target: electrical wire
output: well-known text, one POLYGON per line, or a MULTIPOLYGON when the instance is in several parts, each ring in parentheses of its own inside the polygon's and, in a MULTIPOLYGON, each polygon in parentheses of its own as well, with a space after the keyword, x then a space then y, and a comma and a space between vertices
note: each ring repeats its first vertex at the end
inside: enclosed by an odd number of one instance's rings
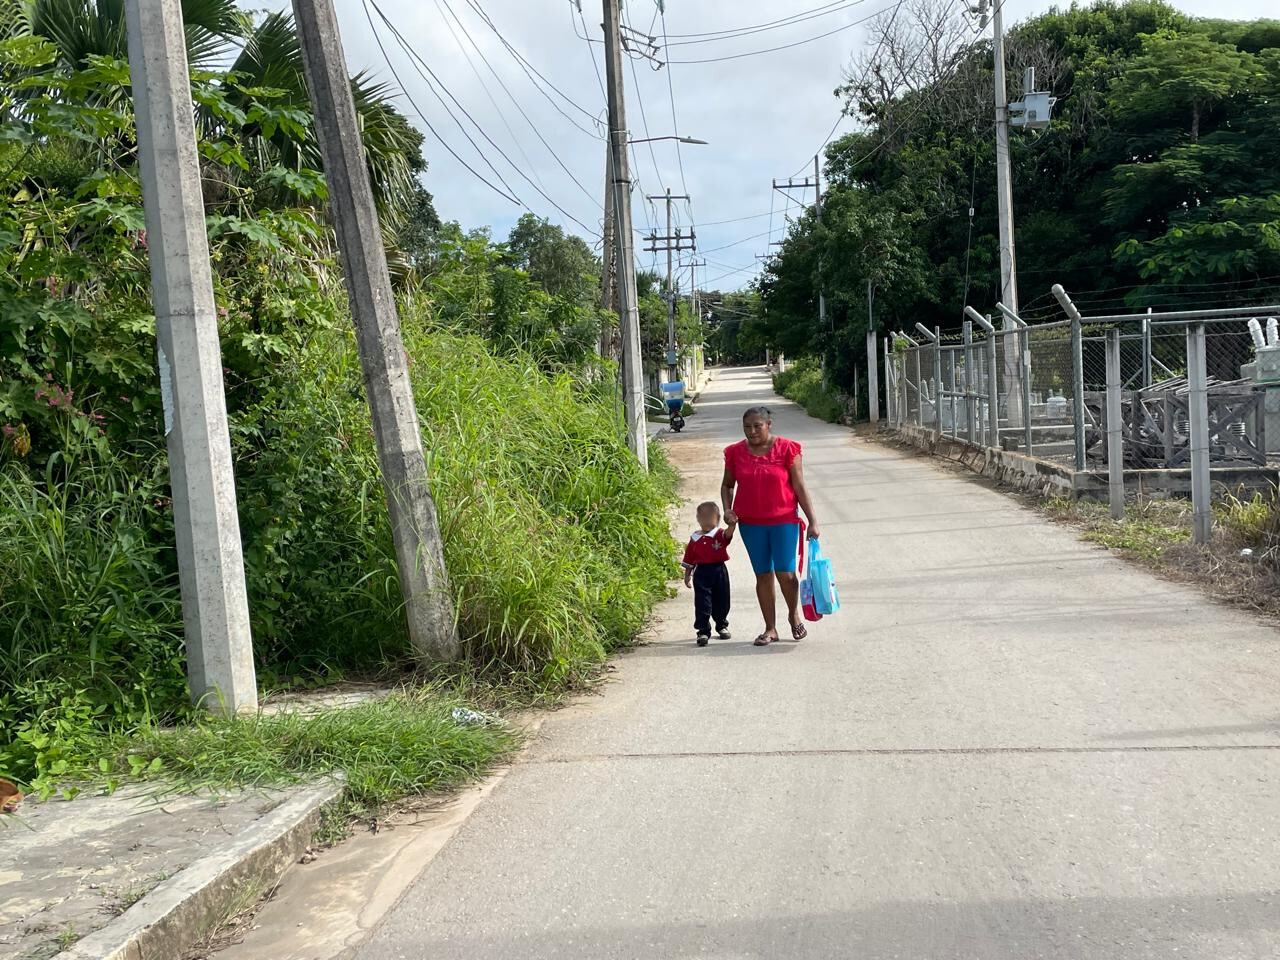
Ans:
POLYGON ((976 181, 977 151, 975 150, 973 159, 970 202, 968 210, 968 235, 965 258, 965 277, 962 299, 963 305, 968 303, 968 294, 970 283, 970 260, 971 256, 976 194, 976 181))
MULTIPOLYGON (((860 84, 865 82, 871 66, 876 60, 883 46, 885 38, 893 26, 905 0, 897 0, 889 21, 882 32, 876 47, 860 79, 860 84)), ((840 112, 827 135, 815 153, 819 155, 832 140, 838 127, 847 115, 846 110, 843 106, 840 112)), ((791 175, 792 179, 807 167, 807 163, 791 175)))
POLYGON ((758 268, 758 264, 752 264, 720 274, 714 277, 704 280, 704 289, 708 289, 713 284, 727 277, 758 268))
MULTIPOLYGON (((474 47, 482 60, 493 74, 499 84, 515 106, 517 110, 524 119, 537 138, 543 145, 555 160, 560 167, 570 179, 587 198, 594 204, 600 204, 599 199, 589 191, 586 188, 565 163, 546 138, 541 131, 511 92, 496 70, 489 61, 461 20, 453 10, 449 3, 449 0, 436 0, 438 7, 441 3, 449 13, 458 23, 464 34, 474 47)), ((532 168, 532 164, 524 150, 517 139, 517 145, 526 160, 532 168)), ((509 125, 507 130, 511 131, 509 125)), ((470 64, 470 59, 468 56, 468 61, 470 64)), ((478 70, 476 75, 479 77, 478 70)), ((505 125, 505 116, 503 120, 505 125)), ((448 25, 447 19, 445 24, 448 25)), ((485 92, 488 93, 487 87, 485 92)), ((514 133, 512 135, 514 139, 514 133)))
MULTIPOLYGON (((676 108, 672 71, 668 68, 666 75, 673 125, 672 133, 678 137, 680 129, 676 108)), ((675 145, 683 193, 687 196, 689 195, 683 164, 681 145, 677 139, 675 145)), ((664 8, 660 3, 658 7, 662 29, 662 35, 665 50, 667 43, 667 33, 664 8)), ((692 225, 692 212, 691 201, 685 200, 689 207, 690 220, 692 225)))
MULTIPOLYGON (((520 153, 540 184, 542 182, 531 159, 525 151, 520 140, 515 134, 506 116, 494 97, 449 17, 444 15, 445 11, 456 21, 478 52, 479 48, 446 1, 442 7, 442 0, 435 0, 438 9, 447 28, 483 90, 520 153)), ((497 73, 481 52, 481 57, 497 79, 497 73)), ((515 102, 510 92, 503 84, 509 98, 515 102)))
MULTIPOLYGON (((595 233, 593 229, 563 208, 543 190, 516 164, 511 159, 457 99, 424 59, 409 43, 381 9, 375 0, 364 0, 378 14, 422 77, 430 86, 432 80, 444 91, 480 134, 507 163, 554 208, 564 216, 578 225, 592 237, 598 239, 600 235, 595 233)), ((468 134, 468 139, 483 157, 483 153, 468 134)), ((460 122, 454 117, 455 122, 462 129, 460 122)), ((493 168, 486 156, 486 164, 493 168)), ((452 113, 445 104, 447 112, 452 113)))
MULTIPOLYGON (((721 30, 683 34, 671 34, 670 36, 685 40, 696 38, 728 38, 732 34, 746 35, 772 29, 777 29, 802 21, 838 12, 840 8, 855 5, 864 0, 832 0, 832 2, 779 19, 765 23, 721 30)), ((707 42, 694 40, 693 42, 707 42)))
POLYGON ((762 237, 769 236, 768 231, 761 233, 752 235, 730 243, 700 251, 700 254, 708 254, 733 247, 762 237))
MULTIPOLYGON (((492 190, 510 202, 525 209, 530 210, 527 204, 516 196, 515 192, 495 170, 498 180, 506 187, 506 191, 497 187, 465 161, 438 132, 425 113, 418 105, 399 76, 374 25, 367 1, 364 6, 371 30, 384 60, 397 84, 419 118, 447 151, 469 172, 492 190)), ((440 99, 432 87, 432 93, 440 99)))
MULTIPOLYGON (((562 91, 511 45, 493 21, 480 5, 478 0, 465 0, 468 4, 492 30, 504 46, 523 68, 526 75, 535 75, 569 105, 587 117, 594 123, 599 123, 598 116, 579 104, 562 91)), ((560 109, 553 99, 542 90, 533 77, 529 76, 531 82, 559 111, 560 109)), ((579 129, 596 138, 600 138, 598 134, 579 126, 579 129)))
POLYGON ((865 17, 850 22, 827 32, 790 43, 764 49, 718 57, 687 60, 668 60, 667 64, 699 64, 723 62, 752 57, 789 49, 817 41, 846 31, 871 20, 887 11, 890 7, 886 7, 865 17))

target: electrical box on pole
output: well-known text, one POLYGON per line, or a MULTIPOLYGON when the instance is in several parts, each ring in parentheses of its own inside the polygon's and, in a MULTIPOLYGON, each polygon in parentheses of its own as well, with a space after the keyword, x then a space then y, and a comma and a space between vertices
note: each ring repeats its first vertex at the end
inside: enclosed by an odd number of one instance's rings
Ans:
POLYGON ((1035 91, 1035 67, 1028 67, 1024 75, 1024 89, 1023 100, 1008 104, 1009 122, 1012 126, 1021 127, 1030 130, 1045 130, 1050 126, 1052 106, 1056 103, 1056 98, 1046 91, 1035 91))

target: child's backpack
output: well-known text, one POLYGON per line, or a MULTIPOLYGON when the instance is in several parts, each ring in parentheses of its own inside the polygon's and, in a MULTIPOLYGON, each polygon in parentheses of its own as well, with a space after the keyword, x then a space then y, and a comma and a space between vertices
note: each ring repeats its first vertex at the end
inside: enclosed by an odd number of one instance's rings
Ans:
POLYGON ((833 614, 839 610, 840 603, 831 562, 822 552, 818 540, 809 540, 808 572, 805 581, 812 593, 814 611, 820 616, 833 614))

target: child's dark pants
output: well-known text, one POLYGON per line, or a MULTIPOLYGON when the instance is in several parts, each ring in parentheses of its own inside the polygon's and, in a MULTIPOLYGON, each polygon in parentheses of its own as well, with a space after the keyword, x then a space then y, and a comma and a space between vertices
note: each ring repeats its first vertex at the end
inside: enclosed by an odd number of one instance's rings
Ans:
POLYGON ((695 629, 699 635, 710 635, 713 618, 717 630, 727 630, 730 607, 730 582, 726 563, 698 564, 694 570, 693 579, 695 610, 695 629))

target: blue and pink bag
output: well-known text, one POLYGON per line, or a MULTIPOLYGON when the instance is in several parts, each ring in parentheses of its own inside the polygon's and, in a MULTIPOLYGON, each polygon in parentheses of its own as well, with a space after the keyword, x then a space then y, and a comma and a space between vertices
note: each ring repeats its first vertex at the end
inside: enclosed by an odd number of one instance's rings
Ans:
POLYGON ((840 609, 840 602, 830 559, 823 555, 818 540, 808 540, 808 571, 801 584, 801 597, 804 614, 807 619, 815 620, 827 615, 833 614, 840 609), (809 614, 811 604, 815 617, 809 614))

